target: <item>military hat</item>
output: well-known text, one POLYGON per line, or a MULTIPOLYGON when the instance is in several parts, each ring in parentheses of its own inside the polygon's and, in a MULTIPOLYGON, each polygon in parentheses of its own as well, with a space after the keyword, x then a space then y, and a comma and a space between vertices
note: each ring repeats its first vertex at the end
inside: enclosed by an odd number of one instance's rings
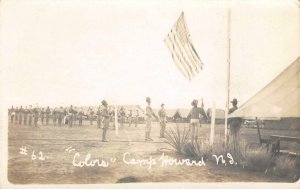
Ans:
POLYGON ((230 102, 233 103, 237 103, 238 102, 236 98, 235 98, 230 102))
POLYGON ((194 106, 198 104, 198 100, 194 99, 191 103, 192 106, 194 106))
POLYGON ((102 100, 101 104, 102 102, 102 105, 108 105, 108 103, 104 100, 102 100))
POLYGON ((150 97, 146 97, 146 102, 151 102, 151 101, 150 97))

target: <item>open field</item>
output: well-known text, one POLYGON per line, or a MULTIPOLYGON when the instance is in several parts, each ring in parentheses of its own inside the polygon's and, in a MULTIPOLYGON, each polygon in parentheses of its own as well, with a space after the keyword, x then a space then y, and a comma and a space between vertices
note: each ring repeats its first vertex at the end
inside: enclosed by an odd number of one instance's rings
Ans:
MULTIPOLYGON (((161 164, 153 165, 150 170, 149 165, 129 165, 123 162, 124 155, 127 151, 126 162, 130 159, 149 159, 150 157, 157 160, 161 157, 163 153, 171 158, 183 159, 183 157, 175 153, 169 145, 165 143, 164 139, 159 139, 159 127, 158 123, 153 123, 151 134, 153 141, 149 142, 144 142, 144 135, 145 125, 141 124, 137 127, 130 127, 126 124, 124 128, 119 130, 119 135, 115 136, 115 131, 109 129, 108 136, 109 142, 104 143, 100 140, 103 129, 98 129, 95 124, 91 127, 87 121, 85 125, 81 127, 76 126, 71 128, 65 125, 61 127, 49 125, 36 128, 22 125, 9 124, 8 143, 9 158, 8 167, 8 180, 13 183, 18 184, 40 183, 44 184, 57 183, 65 184, 70 183, 114 183, 123 178, 128 177, 133 177, 135 182, 238 182, 242 181, 251 182, 289 182, 288 178, 281 178, 276 176, 248 170, 240 166, 229 166, 217 165, 213 162, 205 162, 207 166, 171 166, 161 167, 161 164), (108 167, 97 166, 92 166, 77 167, 72 164, 75 153, 77 153, 75 163, 79 163, 80 160, 84 161, 87 154, 91 154, 90 159, 103 159, 110 163, 108 167), (20 148, 26 147, 27 155, 25 153, 21 154, 20 148), (38 159, 44 156, 46 160, 38 159)), ((248 142, 253 142, 258 143, 257 130, 252 128, 242 128, 240 137, 248 142)), ((278 134, 293 136, 300 136, 300 130, 260 130, 263 136, 278 134)), ((282 149, 296 151, 300 151, 300 147, 292 143, 288 144, 282 143, 282 149)), ((208 137, 210 129, 209 125, 203 125, 199 131, 200 137, 208 137)), ((223 135, 224 131, 224 126, 218 125, 215 130, 217 135, 223 135)), ((167 127, 175 127, 175 123, 168 123, 167 127)), ((187 126, 187 124, 180 124, 180 127, 187 126)))

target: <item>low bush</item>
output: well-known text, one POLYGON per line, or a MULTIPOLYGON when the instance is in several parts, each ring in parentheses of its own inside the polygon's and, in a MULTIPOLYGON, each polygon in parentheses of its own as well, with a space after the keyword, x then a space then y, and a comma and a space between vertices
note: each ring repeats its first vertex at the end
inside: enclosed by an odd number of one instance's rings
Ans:
POLYGON ((271 164, 272 156, 265 148, 259 147, 260 148, 253 149, 249 149, 247 150, 245 158, 246 164, 247 165, 249 169, 257 171, 265 171, 271 164))
POLYGON ((200 140, 196 140, 195 142, 190 142, 185 145, 183 150, 185 155, 192 158, 192 159, 199 160, 203 158, 204 160, 208 160, 206 159, 210 158, 212 150, 209 144, 209 141, 204 139, 200 140))
POLYGON ((289 175, 295 174, 296 166, 296 160, 290 157, 286 156, 280 156, 275 159, 275 167, 274 169, 275 173, 279 175, 280 176, 285 177, 289 175))
POLYGON ((173 147, 178 154, 183 154, 183 149, 186 144, 187 144, 189 136, 189 132, 187 128, 185 127, 184 126, 182 130, 178 125, 176 128, 177 129, 171 129, 173 128, 168 129, 165 134, 166 134, 166 142, 173 147))

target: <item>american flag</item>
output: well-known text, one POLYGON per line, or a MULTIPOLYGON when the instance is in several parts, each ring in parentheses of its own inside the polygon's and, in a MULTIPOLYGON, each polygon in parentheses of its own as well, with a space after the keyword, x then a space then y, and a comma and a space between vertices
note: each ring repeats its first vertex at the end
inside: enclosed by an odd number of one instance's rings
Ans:
POLYGON ((202 71, 203 64, 194 47, 191 41, 190 36, 184 17, 184 13, 182 13, 175 24, 171 30, 168 34, 164 41, 166 44, 172 55, 173 60, 175 64, 180 71, 184 76, 186 79, 190 80, 195 77, 197 73, 199 73, 201 69, 202 71))

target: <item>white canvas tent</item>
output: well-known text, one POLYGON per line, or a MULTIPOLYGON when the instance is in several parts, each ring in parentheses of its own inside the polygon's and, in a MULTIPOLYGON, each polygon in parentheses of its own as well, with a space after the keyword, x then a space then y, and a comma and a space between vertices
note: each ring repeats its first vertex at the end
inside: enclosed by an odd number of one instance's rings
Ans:
POLYGON ((247 119, 259 118, 267 120, 277 118, 293 118, 300 117, 300 57, 299 57, 281 73, 267 85, 245 103, 237 110, 233 113, 228 116, 230 117, 241 117, 247 119))

